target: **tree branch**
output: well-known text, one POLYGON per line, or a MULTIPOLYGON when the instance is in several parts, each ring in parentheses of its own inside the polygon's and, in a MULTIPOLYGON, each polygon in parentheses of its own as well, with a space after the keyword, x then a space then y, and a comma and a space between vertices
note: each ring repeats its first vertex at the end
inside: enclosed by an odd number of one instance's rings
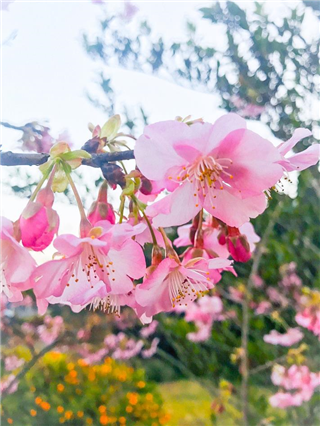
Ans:
POLYGON ((12 389, 13 385, 18 383, 37 362, 40 359, 48 352, 51 350, 60 343, 61 343, 62 339, 65 336, 62 336, 47 346, 45 347, 37 354, 26 364, 24 366, 14 379, 9 385, 2 393, 1 398, 3 402, 4 398, 10 394, 10 390, 12 389))
MULTIPOLYGON (((49 158, 49 154, 45 153, 14 153, 10 151, 2 152, 0 157, 2 166, 17 166, 26 165, 31 166, 35 165, 37 166, 42 164, 46 162, 49 158)), ((92 158, 87 160, 83 160, 81 164, 88 166, 99 168, 105 164, 111 162, 127 160, 134 159, 134 154, 133 150, 128 150, 126 151, 122 151, 106 153, 98 154, 92 154, 92 158)))

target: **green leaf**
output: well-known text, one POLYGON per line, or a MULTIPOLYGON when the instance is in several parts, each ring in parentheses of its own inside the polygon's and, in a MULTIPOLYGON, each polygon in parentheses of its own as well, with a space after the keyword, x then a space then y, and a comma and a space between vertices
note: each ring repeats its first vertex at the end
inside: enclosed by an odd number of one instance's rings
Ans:
POLYGON ((91 154, 84 150, 76 150, 74 151, 68 152, 60 155, 60 158, 66 161, 82 158, 86 159, 90 159, 91 158, 91 154))
POLYGON ((101 130, 100 137, 103 138, 107 138, 110 142, 110 140, 114 139, 120 128, 121 124, 121 120, 120 115, 116 114, 117 115, 112 116, 103 126, 101 130))

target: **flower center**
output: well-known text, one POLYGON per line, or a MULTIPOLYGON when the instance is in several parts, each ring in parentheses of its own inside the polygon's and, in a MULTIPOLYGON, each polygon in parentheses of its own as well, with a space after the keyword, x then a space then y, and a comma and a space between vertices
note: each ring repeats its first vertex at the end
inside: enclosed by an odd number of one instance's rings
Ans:
MULTIPOLYGON (((214 204, 214 200, 217 197, 211 192, 218 189, 223 190, 225 185, 230 186, 229 182, 225 182, 227 178, 229 180, 235 177, 226 170, 234 163, 230 158, 221 158, 217 159, 212 156, 208 156, 188 166, 183 167, 178 171, 176 176, 170 176, 167 178, 179 183, 186 181, 195 184, 196 192, 194 195, 197 201, 200 193, 204 198, 209 195, 211 203, 214 204)), ((199 207, 197 203, 195 207, 199 207)), ((211 207, 215 209, 214 205, 211 207)))
POLYGON ((205 283, 199 280, 194 280, 184 276, 177 268, 167 276, 166 280, 169 286, 169 294, 171 303, 173 308, 175 307, 177 303, 181 306, 183 302, 187 306, 187 302, 192 302, 201 294, 207 291, 207 287, 205 283))
POLYGON ((120 317, 120 311, 119 296, 117 295, 109 295, 103 298, 97 297, 95 297, 92 301, 90 307, 94 310, 100 309, 101 310, 108 313, 109 314, 113 313, 119 317, 120 317))
POLYGON ((76 262, 71 265, 71 276, 67 284, 68 288, 71 284, 75 284, 86 279, 91 288, 100 281, 103 281, 110 292, 110 283, 116 281, 115 274, 116 270, 112 261, 110 261, 109 257, 101 252, 95 251, 93 247, 89 244, 85 242, 83 251, 76 262))

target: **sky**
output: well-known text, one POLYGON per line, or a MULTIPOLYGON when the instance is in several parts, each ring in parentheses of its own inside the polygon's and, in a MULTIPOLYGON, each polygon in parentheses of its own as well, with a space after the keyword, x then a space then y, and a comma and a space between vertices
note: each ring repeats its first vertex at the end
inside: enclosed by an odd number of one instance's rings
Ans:
MULTIPOLYGON (((87 100, 86 91, 94 90, 97 71, 101 69, 101 64, 91 60, 85 52, 81 43, 81 33, 94 34, 100 16, 105 6, 116 13, 123 9, 123 1, 110 1, 103 5, 93 4, 91 0, 85 1, 37 1, 17 0, 1 12, 1 119, 16 125, 22 125, 33 120, 48 124, 54 138, 67 129, 75 147, 80 147, 90 136, 87 126, 88 122, 103 124, 109 118, 87 100)), ((152 76, 147 76, 137 72, 109 68, 114 87, 126 104, 142 104, 148 112, 151 121, 171 119, 178 115, 200 117, 212 122, 224 112, 218 108, 218 98, 211 94, 196 92, 152 76)), ((137 19, 146 19, 156 33, 167 38, 180 39, 185 33, 185 22, 190 19, 195 21, 199 20, 198 7, 209 6, 212 2, 146 1, 136 1, 139 10, 137 19)), ((2 214, 16 220, 27 200, 2 193, 2 214)), ((21 133, 0 127, 1 142, 4 150, 12 150, 18 147, 17 140, 21 133)), ((76 232, 77 226, 74 217, 77 213, 75 208, 61 204, 60 208, 66 213, 61 229, 76 232)), ((275 141, 270 131, 263 125, 256 123, 249 123, 249 128, 256 130, 263 136, 275 141)), ((286 2, 276 2, 268 1, 276 19, 282 12, 286 2)), ((204 38, 215 38, 220 35, 207 31, 205 25, 202 29, 204 38)), ((99 172, 90 170, 90 178, 99 177, 99 172)), ((2 169, 2 180, 8 179, 8 172, 2 169)), ((242 6, 249 7, 251 2, 242 2, 242 6)), ((37 174, 37 169, 30 172, 37 174)))

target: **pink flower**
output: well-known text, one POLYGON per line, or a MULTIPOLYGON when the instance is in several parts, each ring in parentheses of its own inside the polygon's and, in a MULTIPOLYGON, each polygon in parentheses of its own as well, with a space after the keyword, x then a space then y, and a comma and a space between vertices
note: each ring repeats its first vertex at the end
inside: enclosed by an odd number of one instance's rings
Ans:
POLYGON ((263 338, 266 343, 269 343, 275 345, 287 346, 291 346, 298 342, 302 340, 303 336, 303 334, 300 330, 299 328, 292 328, 288 329, 287 333, 281 334, 275 330, 271 330, 270 334, 264 336, 263 338))
POLYGON ((119 313, 119 306, 125 303, 125 295, 133 290, 133 279, 137 279, 143 276, 145 271, 145 259, 141 247, 130 238, 144 230, 145 226, 141 224, 134 227, 128 224, 111 225, 107 220, 96 223, 96 227, 92 228, 87 237, 81 238, 68 234, 59 236, 54 242, 55 248, 63 255, 62 259, 49 261, 39 266, 32 276, 35 283, 34 292, 37 298, 40 311, 45 311, 47 303, 56 303, 67 304, 75 311, 79 311, 89 304, 96 308, 100 307, 106 311, 119 313))
POLYGON ((26 361, 22 358, 18 358, 17 356, 13 355, 11 356, 5 357, 4 361, 5 363, 5 370, 10 371, 20 368, 25 362, 26 361))
POLYGON ((259 303, 258 303, 255 309, 255 314, 258 315, 262 315, 269 311, 270 310, 272 306, 270 302, 268 301, 263 301, 259 303))
POLYGON ((206 295, 198 300, 198 302, 191 305, 186 311, 185 320, 189 322, 195 322, 196 328, 197 326, 197 331, 192 333, 188 333, 187 336, 188 339, 195 342, 201 342, 209 339, 211 335, 211 331, 212 327, 214 321, 220 321, 226 318, 222 313, 223 309, 223 305, 220 297, 214 296, 210 296, 206 295))
POLYGON ((36 266, 35 262, 28 251, 18 243, 14 237, 14 231, 12 222, 1 216, 1 233, 0 237, 1 241, 1 252, 0 256, 1 262, 1 290, 8 298, 10 302, 17 302, 23 300, 22 291, 32 288, 30 277, 36 266))
POLYGON ((160 262, 158 266, 152 269, 150 275, 148 275, 144 282, 136 287, 136 299, 139 305, 145 309, 145 313, 147 317, 151 317, 156 314, 163 311, 170 311, 177 305, 187 304, 192 302, 196 299, 197 295, 213 287, 214 277, 212 274, 217 269, 225 268, 230 266, 231 262, 225 259, 213 259, 209 261, 202 258, 193 259, 184 264, 180 264, 175 259, 167 258, 160 262))
POLYGON ((197 326, 198 330, 195 332, 191 332, 187 334, 187 339, 196 343, 201 342, 203 342, 207 340, 211 337, 212 325, 213 324, 206 324, 201 323, 197 324, 197 326))
POLYGON ((320 313, 319 306, 317 307, 313 307, 309 306, 311 307, 307 307, 301 312, 297 313, 295 319, 298 324, 303 327, 306 328, 312 332, 312 333, 320 338, 320 313))
POLYGON ((291 406, 299 406, 301 405, 303 401, 300 393, 290 394, 292 393, 286 393, 281 391, 271 396, 269 399, 271 406, 283 409, 287 408, 291 406))
POLYGON ((160 341, 158 338, 154 338, 151 343, 151 344, 150 348, 142 350, 141 353, 142 357, 145 358, 151 358, 157 351, 158 345, 160 341))
POLYGON ((237 109, 238 107, 238 114, 242 116, 243 117, 247 117, 254 118, 261 115, 265 110, 265 107, 250 103, 247 103, 237 95, 233 95, 230 100, 237 109))
POLYGON ((44 319, 44 324, 37 327, 37 331, 41 340, 46 344, 48 345, 54 342, 58 337, 64 330, 64 322, 62 317, 58 316, 52 317, 48 315, 46 315, 44 319))
POLYGON ((88 219, 93 226, 98 222, 102 220, 108 220, 111 224, 115 224, 116 220, 112 205, 108 203, 107 190, 107 182, 105 181, 101 186, 99 192, 97 200, 91 206, 88 213, 88 219))
POLYGON ((223 310, 223 304, 220 297, 214 296, 210 296, 206 295, 198 300, 198 302, 193 304, 186 312, 185 320, 189 322, 195 321, 193 322, 212 323, 213 319, 217 319, 220 317, 223 310))
POLYGON ((155 320, 153 320, 150 324, 149 326, 145 327, 140 330, 140 334, 143 338, 147 338, 154 334, 156 330, 159 323, 155 320))
POLYGON ((288 306, 289 302, 289 300, 274 287, 271 287, 267 288, 267 294, 271 301, 280 305, 284 307, 288 306))
POLYGON ((29 202, 23 211, 19 220, 22 244, 26 247, 36 251, 41 251, 50 245, 55 235, 58 231, 59 225, 59 217, 56 211, 52 209, 52 207, 54 200, 54 195, 49 186, 39 191, 35 202, 29 202))
POLYGON ((172 193, 147 208, 147 213, 154 218, 154 226, 171 226, 185 224, 203 208, 215 217, 232 226, 238 227, 264 211, 267 205, 264 191, 273 186, 283 175, 282 167, 276 163, 282 160, 276 148, 268 141, 251 131, 247 130, 245 122, 240 116, 231 113, 222 117, 213 125, 206 123, 195 123, 190 126, 182 122, 174 121, 160 122, 146 127, 144 133, 137 141, 135 148, 135 156, 138 168, 149 179, 163 182, 166 188, 172 193))
POLYGON ((309 167, 315 165, 319 161, 320 155, 320 144, 313 144, 303 151, 292 155, 288 157, 287 155, 294 147, 299 141, 309 136, 312 136, 312 132, 307 129, 301 128, 297 128, 294 132, 292 137, 287 141, 280 144, 277 148, 282 158, 279 162, 287 172, 295 170, 300 171, 304 170, 309 167))
POLYGON ((24 128, 24 132, 22 138, 22 149, 26 151, 35 151, 39 153, 49 153, 50 150, 54 143, 54 139, 49 133, 50 128, 42 126, 37 123, 28 123, 24 128))
POLYGON ((13 374, 11 374, 5 378, 1 380, 0 385, 0 394, 6 393, 11 394, 17 391, 18 387, 18 381, 16 381, 16 376, 13 374))
POLYGON ((320 385, 320 373, 316 373, 310 372, 308 366, 301 366, 293 365, 288 369, 277 364, 273 369, 271 377, 273 384, 280 386, 286 390, 298 390, 294 393, 286 392, 279 392, 271 397, 269 401, 272 406, 283 408, 290 406, 299 406, 304 402, 309 401, 313 395, 315 388, 320 385))

